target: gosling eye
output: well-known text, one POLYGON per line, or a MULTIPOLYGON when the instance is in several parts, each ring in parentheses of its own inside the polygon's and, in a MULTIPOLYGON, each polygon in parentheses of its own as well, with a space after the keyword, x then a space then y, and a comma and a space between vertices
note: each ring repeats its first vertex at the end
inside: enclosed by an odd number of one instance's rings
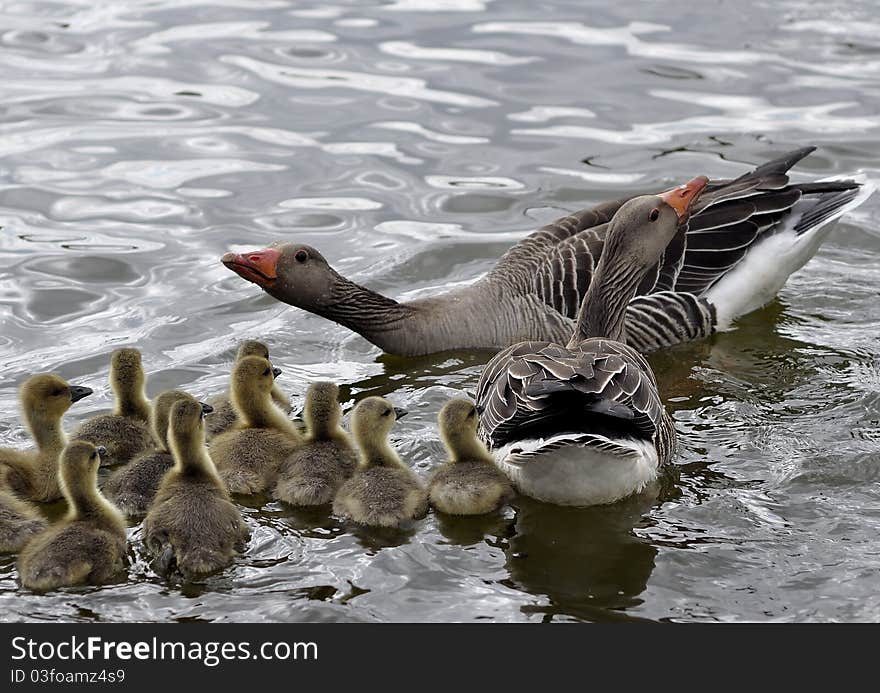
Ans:
POLYGON ((61 388, 57 388, 59 389, 55 389, 49 394, 54 397, 60 396, 67 393, 66 392, 65 390, 61 388))
POLYGON ((660 211, 658 208, 654 208, 650 213, 650 221, 652 222, 656 221, 659 217, 660 213, 660 211))
POLYGON ((392 410, 390 409, 386 409, 382 412, 381 416, 385 417, 389 416, 392 412, 392 410))
POLYGON ((93 451, 90 455, 90 458, 88 458, 93 460, 97 458, 97 451, 93 451))
POLYGON ((468 413, 467 416, 468 420, 469 419, 473 418, 476 412, 476 410, 472 408, 468 413))
POLYGON ((261 375, 266 376, 270 375, 271 370, 270 368, 266 368, 261 375))
POLYGON ((303 249, 301 249, 296 252, 294 256, 295 260, 299 263, 305 263, 309 259, 309 255, 307 251, 303 249))

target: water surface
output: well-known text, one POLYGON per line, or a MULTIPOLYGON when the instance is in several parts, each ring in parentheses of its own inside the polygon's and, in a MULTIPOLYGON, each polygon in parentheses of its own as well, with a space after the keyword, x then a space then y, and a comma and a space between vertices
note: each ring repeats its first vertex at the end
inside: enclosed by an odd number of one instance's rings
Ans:
MULTIPOLYGON (((448 396, 473 389, 487 355, 463 353, 408 360, 389 357, 335 324, 277 303, 219 265, 221 254, 292 238, 318 247, 338 271, 393 297, 410 298, 475 280, 514 241, 552 218, 606 199, 679 183, 697 174, 731 177, 787 149, 816 143, 821 149, 797 168, 799 180, 861 170, 877 181, 880 146, 880 19, 874 2, 640 3, 405 0, 332 4, 262 0, 126 2, 63 0, 0 5, 0 445, 24 444, 15 388, 34 371, 54 371, 97 392, 71 410, 67 424, 109 407, 108 352, 125 344, 142 348, 151 395, 174 386, 204 397, 223 388, 238 339, 265 339, 284 373, 280 381, 298 402, 310 378, 341 382, 347 407, 361 397, 381 393, 412 412, 394 432, 401 453, 423 477, 442 456, 434 418, 448 396)), ((880 282, 880 197, 876 196, 843 221, 813 261, 789 281, 777 301, 742 320, 737 330, 651 357, 681 438, 675 478, 659 495, 586 510, 553 508, 525 499, 495 518, 453 522, 431 515, 406 536, 355 531, 322 513, 303 513, 257 499, 242 507, 254 534, 248 552, 229 570, 199 585, 166 584, 149 569, 135 524, 130 531, 133 563, 125 583, 38 596, 18 590, 13 558, 0 556, 0 618, 10 620, 313 620, 354 621, 877 620, 880 616, 880 374, 877 301, 880 282)))

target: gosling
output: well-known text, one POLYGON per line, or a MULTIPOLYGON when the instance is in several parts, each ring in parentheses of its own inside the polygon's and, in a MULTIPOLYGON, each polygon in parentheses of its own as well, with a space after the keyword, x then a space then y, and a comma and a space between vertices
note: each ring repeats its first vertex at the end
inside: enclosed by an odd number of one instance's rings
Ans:
POLYGON ((111 414, 96 416, 82 423, 71 437, 76 440, 84 440, 107 448, 107 457, 101 461, 104 465, 111 466, 126 463, 138 455, 154 447, 154 441, 149 428, 150 405, 145 393, 145 376, 142 365, 140 352, 132 347, 114 350, 111 356, 110 382, 115 398, 114 408, 111 414))
POLYGON ((61 423, 63 417, 72 404, 92 393, 90 388, 71 385, 55 374, 38 374, 27 379, 22 385, 19 392, 22 416, 36 446, 36 450, 18 450, 0 447, 0 486, 22 499, 43 502, 58 500, 62 495, 58 477, 58 463, 60 454, 67 442, 61 423))
MULTIPOLYGON (((208 440, 230 429, 238 421, 238 417, 232 404, 230 394, 227 392, 209 399, 208 403, 213 407, 214 411, 207 421, 206 426, 208 440)), ((264 343, 254 340, 248 340, 241 343, 236 356, 236 363, 247 356, 256 355, 268 360, 269 356, 268 348, 264 343)), ((287 414, 291 411, 290 399, 275 382, 271 392, 273 401, 287 414)))
POLYGON ((158 395, 154 403, 152 421, 152 433, 159 445, 156 450, 144 453, 116 471, 105 484, 103 493, 128 517, 137 517, 146 514, 155 496, 162 478, 175 465, 168 443, 168 426, 171 407, 178 401, 197 401, 192 397, 181 390, 170 390, 158 395))
POLYGON ((126 565, 126 535, 124 521, 120 512, 102 496, 97 487, 97 476, 102 448, 97 448, 87 441, 73 441, 63 451, 60 462, 62 488, 69 507, 68 514, 60 521, 32 539, 25 547, 18 560, 18 571, 23 587, 42 592, 65 586, 88 584, 94 585, 107 583, 123 573, 126 565))
POLYGON ((205 446, 205 428, 204 415, 212 410, 210 406, 188 398, 175 402, 171 408, 168 437, 175 465, 162 479, 155 498, 144 521, 144 535, 147 548, 157 557, 156 566, 159 573, 170 574, 175 566, 187 581, 223 569, 233 562, 236 552, 243 550, 249 537, 249 531, 219 476, 205 446))
POLYGON ((258 356, 247 356, 234 365, 231 382, 231 397, 240 421, 232 429, 214 438, 210 445, 210 452, 222 480, 232 494, 253 494, 266 492, 274 485, 279 465, 304 441, 296 427, 274 403, 271 396, 274 380, 282 371, 273 367, 268 360, 258 356))
POLYGON ((427 511, 427 497, 423 484, 415 473, 403 463, 388 442, 387 437, 395 421, 405 415, 405 411, 392 407, 384 398, 370 397, 361 401, 353 411, 351 422, 354 437, 361 450, 359 470, 340 489, 334 501, 333 512, 337 515, 363 525, 397 528, 406 522, 423 517, 427 511))
POLYGON ((338 402, 338 386, 329 382, 316 382, 311 385, 306 394, 304 414, 308 429, 304 444, 285 459, 278 471, 278 479, 272 493, 273 498, 298 506, 316 506, 330 503, 343 483, 352 476, 357 465, 357 456, 348 435, 340 428, 341 408, 338 402))
POLYGON ((434 470, 428 482, 428 494, 431 505, 440 512, 455 515, 479 515, 493 512, 514 498, 514 491, 508 479, 494 464, 493 458, 476 434, 478 421, 476 408, 469 400, 459 398, 451 400, 441 410, 438 419, 441 438, 449 454, 449 460, 434 470))

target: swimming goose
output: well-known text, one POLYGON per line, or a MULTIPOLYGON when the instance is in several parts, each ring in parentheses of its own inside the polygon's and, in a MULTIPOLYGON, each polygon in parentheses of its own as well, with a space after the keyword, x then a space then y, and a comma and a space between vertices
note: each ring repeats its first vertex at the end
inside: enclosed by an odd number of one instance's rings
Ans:
MULTIPOLYGON (((336 273, 317 250, 304 244, 279 242, 264 250, 223 255, 222 264, 279 300, 334 321, 354 331, 389 354, 415 356, 453 349, 501 349, 523 340, 567 341, 602 253, 610 219, 626 200, 620 199, 566 216, 536 231, 512 247, 489 273, 468 287, 401 303, 361 286, 336 273)), ((627 344, 642 352, 702 338, 717 330, 729 329, 734 319, 772 300, 789 275, 809 261, 838 218, 864 201, 874 189, 862 181, 846 179, 790 184, 786 171, 815 148, 809 147, 791 152, 736 179, 711 182, 695 208, 690 221, 643 278, 627 307, 627 344)))
POLYGON ((73 441, 65 447, 59 464, 63 490, 69 509, 67 515, 60 521, 32 539, 23 550, 18 561, 18 570, 22 586, 37 591, 46 591, 60 587, 84 584, 102 584, 110 581, 124 571, 126 559, 126 535, 124 521, 120 512, 102 496, 97 487, 97 474, 103 449, 85 441, 73 441))
POLYGON ((61 423, 62 418, 72 404, 93 393, 90 388, 71 385, 58 376, 51 374, 38 374, 27 379, 22 385, 19 392, 22 416, 36 446, 36 450, 21 450, 0 448, 0 486, 14 493, 18 498, 42 502, 58 500, 62 495, 58 479, 58 462, 60 454, 67 442, 61 423))
MULTIPOLYGON (((211 398, 207 401, 213 408, 213 414, 207 419, 206 426, 208 440, 229 429, 238 420, 228 392, 211 398)), ((240 344, 236 356, 236 362, 247 356, 256 355, 268 360, 269 356, 268 348, 264 343, 254 340, 246 340, 240 344)), ((271 394, 274 401, 285 413, 289 413, 292 408, 288 397, 275 382, 271 394)))
POLYGON ((168 435, 175 466, 163 477, 155 498, 144 521, 144 538, 147 548, 157 557, 156 568, 164 575, 176 569, 187 579, 217 571, 231 564, 236 553, 243 550, 250 533, 238 509, 230 500, 229 495, 206 449, 204 415, 211 412, 210 405, 200 403, 191 398, 176 401, 171 408, 168 435))
POLYGON ((83 422, 72 434, 73 440, 84 440, 106 447, 107 453, 101 463, 108 466, 125 463, 141 453, 154 447, 155 443, 149 427, 150 415, 150 404, 145 393, 145 376, 142 365, 140 352, 133 348, 120 348, 111 354, 110 383, 115 399, 114 408, 111 414, 97 416, 83 422))
POLYGON ((171 408, 178 401, 196 401, 192 396, 179 390, 161 392, 155 399, 152 418, 152 433, 159 445, 157 449, 143 453, 114 472, 103 487, 104 494, 127 516, 140 516, 146 513, 166 472, 172 468, 174 464, 168 441, 168 426, 171 408))
POLYGON ((360 465, 354 475, 339 489, 333 504, 333 511, 336 515, 366 526, 396 528, 409 521, 423 517, 427 511, 427 497, 423 484, 416 474, 402 462, 388 442, 387 437, 395 421, 405 415, 406 411, 394 407, 385 399, 378 397, 369 397, 358 403, 351 415, 351 426, 354 437, 360 449, 360 465))
POLYGON ((550 342, 523 342, 504 349, 488 363, 479 380, 476 397, 482 435, 492 446, 497 463, 523 494, 555 504, 587 506, 611 503, 643 490, 657 479, 661 467, 671 461, 675 446, 675 428, 659 396, 653 371, 641 355, 624 343, 628 326, 625 317, 627 305, 644 277, 676 235, 680 223, 685 223, 691 206, 705 188, 708 180, 702 176, 664 194, 638 197, 624 203, 610 222, 605 248, 582 305, 573 335, 565 346, 550 342))
POLYGON ((447 514, 462 515, 478 515, 492 512, 513 499, 514 493, 508 478, 494 465, 492 456, 477 436, 478 418, 476 407, 467 399, 456 398, 446 404, 438 415, 440 434, 450 459, 433 472, 428 483, 429 501, 434 508, 447 514))
POLYGON ((273 498, 298 506, 310 506, 330 503, 345 480, 352 476, 357 465, 357 456, 349 437, 340 426, 342 412, 338 400, 338 386, 329 382, 316 382, 309 386, 306 394, 304 416, 308 429, 303 445, 292 452, 284 461, 278 471, 278 478, 272 494, 273 498))
POLYGON ((247 356, 236 363, 233 368, 230 392, 239 420, 230 430, 214 438, 210 444, 210 452, 220 475, 230 492, 236 494, 252 494, 265 492, 274 484, 278 466, 304 441, 298 430, 273 401, 271 393, 275 378, 282 372, 273 367, 269 361, 259 356, 247 356))

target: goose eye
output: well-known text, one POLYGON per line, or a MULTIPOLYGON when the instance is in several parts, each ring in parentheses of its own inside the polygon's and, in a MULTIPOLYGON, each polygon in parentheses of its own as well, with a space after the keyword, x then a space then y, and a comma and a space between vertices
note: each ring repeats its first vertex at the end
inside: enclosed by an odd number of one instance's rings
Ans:
POLYGON ((468 419, 473 418, 476 412, 473 408, 468 412, 467 417, 468 419))
POLYGON ((391 409, 387 409, 382 412, 381 416, 386 417, 390 415, 391 413, 391 409))
POLYGON ((92 460, 97 458, 97 452, 95 451, 91 453, 90 458, 92 460))
POLYGON ((295 260, 300 263, 304 263, 308 260, 309 256, 306 250, 300 249, 295 254, 295 260))
POLYGON ((49 394, 54 397, 60 396, 64 394, 65 394, 65 390, 61 389, 55 389, 49 394))
POLYGON ((268 376, 270 373, 270 368, 266 368, 263 372, 262 375, 264 376, 268 376))
POLYGON ((660 212, 658 208, 653 208, 650 214, 650 221, 653 222, 657 220, 659 218, 660 212))

